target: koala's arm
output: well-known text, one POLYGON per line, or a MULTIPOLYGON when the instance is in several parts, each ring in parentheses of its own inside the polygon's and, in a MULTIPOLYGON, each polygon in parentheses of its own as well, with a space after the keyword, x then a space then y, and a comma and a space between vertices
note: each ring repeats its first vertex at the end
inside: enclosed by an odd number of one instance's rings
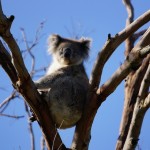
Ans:
POLYGON ((36 85, 37 89, 46 90, 50 88, 51 88, 51 84, 54 82, 55 82, 56 79, 61 78, 67 75, 61 71, 58 71, 49 75, 45 75, 45 76, 36 81, 34 81, 35 85, 36 85))

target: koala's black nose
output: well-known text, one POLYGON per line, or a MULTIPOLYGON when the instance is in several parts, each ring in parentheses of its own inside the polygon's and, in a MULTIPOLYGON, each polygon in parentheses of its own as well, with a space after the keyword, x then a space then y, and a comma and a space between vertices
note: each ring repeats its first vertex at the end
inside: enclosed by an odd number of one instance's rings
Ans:
POLYGON ((64 56, 65 58, 69 58, 71 55, 71 49, 70 48, 66 48, 65 50, 64 48, 64 56))

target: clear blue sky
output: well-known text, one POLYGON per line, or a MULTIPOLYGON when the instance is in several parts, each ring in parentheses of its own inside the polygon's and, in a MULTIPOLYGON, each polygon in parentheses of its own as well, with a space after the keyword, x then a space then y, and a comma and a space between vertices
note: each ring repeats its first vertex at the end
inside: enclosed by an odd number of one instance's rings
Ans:
MULTIPOLYGON (((50 63, 50 58, 47 54, 46 50, 47 48, 46 41, 49 34, 56 33, 66 37, 73 37, 74 33, 80 36, 86 36, 93 39, 90 56, 89 60, 85 64, 86 69, 89 76, 95 59, 98 52, 104 44, 107 38, 108 33, 112 33, 112 36, 124 28, 127 15, 126 10, 121 0, 107 0, 103 1, 95 0, 46 0, 28 0, 24 1, 14 0, 3 0, 2 3, 4 12, 7 16, 14 15, 15 19, 12 26, 12 32, 15 38, 19 40, 20 46, 22 50, 26 48, 25 47, 21 40, 22 36, 20 28, 25 28, 27 39, 30 41, 34 40, 36 30, 42 21, 46 21, 43 29, 41 33, 42 37, 39 42, 39 43, 34 49, 34 53, 38 60, 36 68, 41 67, 50 63)), ((101 106, 96 116, 92 129, 92 136, 89 150, 114 150, 119 131, 120 121, 122 113, 124 94, 124 83, 122 83, 112 95, 101 106)), ((0 117, 0 150, 30 150, 30 137, 28 131, 27 122, 26 118, 18 120, 2 117, 0 117)), ((103 84, 120 65, 124 59, 124 44, 122 44, 116 51, 106 65, 104 71, 102 79, 103 84)), ((150 135, 150 113, 149 111, 145 118, 139 142, 142 150, 150 150, 150 141, 149 143, 150 135)), ((6 90, 0 90, 0 103, 7 97, 12 90, 12 87, 10 81, 7 76, 0 67, 0 87, 4 87, 6 90)), ((6 112, 7 114, 20 115, 25 115, 23 100, 16 99, 10 103, 6 112)), ((133 2, 135 9, 135 19, 150 8, 150 0, 134 0, 133 2)), ((74 128, 66 130, 61 130, 60 133, 64 142, 68 146, 70 146, 74 128)), ((33 123, 36 140, 36 150, 40 150, 40 141, 41 133, 37 123, 33 123)), ((31 61, 29 60, 26 64, 29 70, 31 61)))

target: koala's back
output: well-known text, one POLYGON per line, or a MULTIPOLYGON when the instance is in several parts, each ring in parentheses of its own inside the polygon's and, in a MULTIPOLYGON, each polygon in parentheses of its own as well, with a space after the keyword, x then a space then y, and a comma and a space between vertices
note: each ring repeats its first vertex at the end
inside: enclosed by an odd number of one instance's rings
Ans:
MULTIPOLYGON (((71 66, 64 68, 59 69, 58 72, 60 72, 65 75, 63 76, 62 74, 59 78, 58 76, 53 78, 53 82, 51 83, 51 87, 49 92, 47 101, 49 105, 50 111, 53 119, 56 124, 57 127, 63 128, 67 128, 73 126, 81 117, 83 110, 83 105, 85 102, 88 90, 88 79, 84 69, 83 65, 78 65, 76 66, 71 66)), ((58 71, 54 72, 57 73, 57 72, 58 71)))

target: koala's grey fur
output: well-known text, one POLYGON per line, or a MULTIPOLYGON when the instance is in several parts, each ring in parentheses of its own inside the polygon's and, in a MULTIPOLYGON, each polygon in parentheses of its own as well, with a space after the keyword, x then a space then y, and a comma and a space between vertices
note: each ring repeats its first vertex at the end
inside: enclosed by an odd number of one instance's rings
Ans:
POLYGON ((80 40, 75 40, 63 38, 61 36, 57 35, 51 35, 49 39, 49 53, 52 54, 53 58, 53 62, 52 63, 49 67, 47 72, 46 75, 37 81, 35 83, 38 90, 43 92, 46 93, 43 97, 47 102, 49 106, 49 108, 52 118, 58 128, 68 128, 73 126, 78 122, 81 117, 83 111, 83 107, 87 96, 89 86, 88 79, 83 64, 84 59, 88 57, 89 48, 90 44, 90 40, 88 39, 81 38, 80 40))

